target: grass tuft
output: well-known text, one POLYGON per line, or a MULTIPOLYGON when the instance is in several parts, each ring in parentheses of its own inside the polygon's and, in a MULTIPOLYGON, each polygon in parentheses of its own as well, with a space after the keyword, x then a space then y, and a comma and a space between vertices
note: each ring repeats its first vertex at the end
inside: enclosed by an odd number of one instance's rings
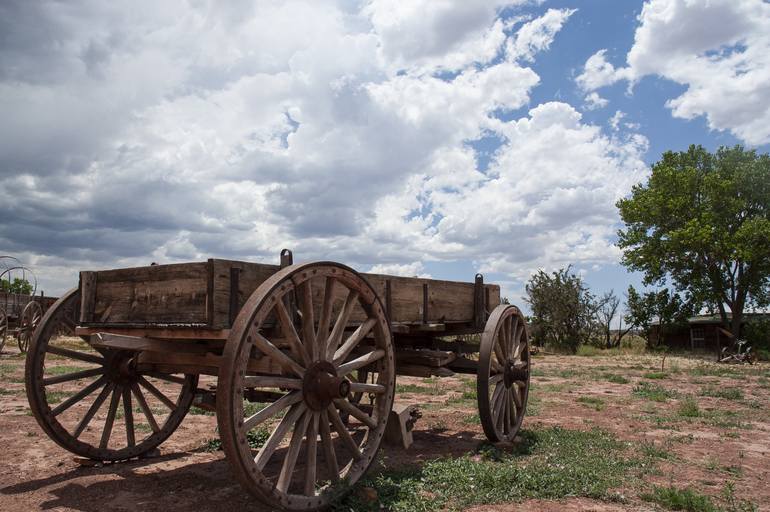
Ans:
POLYGON ((572 496, 599 498, 610 498, 612 490, 627 481, 633 469, 640 466, 641 460, 631 458, 626 452, 626 445, 618 441, 609 433, 599 430, 586 431, 570 430, 556 427, 532 431, 526 430, 521 432, 522 441, 516 445, 513 454, 491 448, 483 449, 476 455, 428 461, 423 466, 387 471, 368 477, 358 485, 376 488, 379 500, 375 503, 365 502, 354 492, 336 506, 336 510, 357 510, 428 511, 463 508, 480 504, 490 504, 531 498, 556 499, 572 496))
POLYGON ((668 390, 659 385, 646 382, 640 382, 633 390, 634 395, 654 401, 659 402, 664 402, 668 399, 673 398, 677 395, 675 391, 668 390))

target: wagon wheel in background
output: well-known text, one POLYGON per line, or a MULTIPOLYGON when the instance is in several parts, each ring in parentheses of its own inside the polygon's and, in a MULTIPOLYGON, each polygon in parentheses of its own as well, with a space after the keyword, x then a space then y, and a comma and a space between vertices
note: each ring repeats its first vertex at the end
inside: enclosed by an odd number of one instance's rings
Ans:
POLYGON ((34 300, 27 303, 20 316, 19 325, 19 330, 17 336, 18 347, 22 353, 26 352, 28 348, 30 340, 43 315, 41 304, 34 300))
POLYGON ((184 417, 192 402, 197 383, 197 375, 172 375, 139 371, 135 352, 101 348, 97 350, 74 334, 80 299, 78 290, 73 288, 48 309, 32 337, 26 358, 25 379, 27 395, 33 415, 46 434, 58 444, 72 453, 97 460, 123 460, 139 456, 156 447, 173 433, 184 417))
POLYGON ((5 344, 6 338, 8 331, 8 317, 4 308, 0 307, 0 352, 2 352, 5 344))
POLYGON ((527 402, 530 377, 530 363, 529 346, 524 317, 515 306, 500 304, 491 314, 485 326, 481 339, 477 381, 477 392, 480 417, 484 432, 488 439, 493 442, 514 440, 525 414, 527 402))
POLYGON ((325 262, 290 266, 276 273, 259 287, 242 308, 231 330, 219 372, 217 407, 218 428, 224 451, 240 482, 261 501, 274 507, 292 510, 314 510, 328 505, 342 490, 358 481, 373 461, 382 440, 395 389, 395 362, 390 328, 381 303, 369 283, 353 270, 340 264, 325 262), (256 411, 244 412, 244 395, 256 390, 273 393, 276 399, 256 411), (254 453, 247 440, 261 430, 267 439, 254 453), (359 369, 367 369, 373 377, 370 383, 357 382, 352 373, 359 369), (371 406, 355 403, 357 393, 374 396, 371 406), (270 375, 266 375, 265 364, 271 365, 270 375), (340 417, 346 414, 350 417, 346 424, 340 417), (284 300, 295 295, 296 301, 284 300))

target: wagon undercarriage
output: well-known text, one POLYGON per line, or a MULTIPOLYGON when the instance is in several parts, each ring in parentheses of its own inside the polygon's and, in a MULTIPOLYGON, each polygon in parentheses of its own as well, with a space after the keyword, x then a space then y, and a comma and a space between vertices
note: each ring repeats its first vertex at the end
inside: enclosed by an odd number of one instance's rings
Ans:
POLYGON ((272 506, 296 510, 322 508, 363 475, 377 454, 394 399, 396 375, 443 376, 455 373, 477 374, 479 411, 486 436, 493 441, 512 441, 524 417, 529 383, 529 352, 524 318, 516 307, 500 304, 499 287, 484 284, 480 275, 471 283, 362 274, 340 264, 326 262, 291 265, 289 252, 283 251, 282 266, 213 260, 207 262, 81 273, 80 286, 63 297, 46 313, 32 340, 27 360, 26 381, 32 412, 49 437, 73 453, 101 460, 125 460, 155 448, 176 429, 194 400, 203 407, 215 408, 222 446, 239 481, 260 500, 272 506), (217 376, 215 388, 198 389, 199 375, 217 376), (480 343, 458 340, 458 336, 481 332, 480 343), (51 398, 60 385, 70 393, 58 402, 51 398))

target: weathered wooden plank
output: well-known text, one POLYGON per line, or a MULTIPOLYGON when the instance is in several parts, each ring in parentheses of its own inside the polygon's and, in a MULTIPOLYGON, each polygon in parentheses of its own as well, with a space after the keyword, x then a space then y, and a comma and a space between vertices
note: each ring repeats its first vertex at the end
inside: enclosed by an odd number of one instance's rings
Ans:
POLYGON ((174 352, 196 354, 216 353, 222 349, 223 345, 220 343, 211 345, 196 343, 183 343, 178 340, 172 341, 142 337, 122 335, 111 333, 97 333, 91 337, 89 343, 94 347, 136 351, 169 352, 174 352))
POLYGON ((190 323, 207 324, 206 311, 207 272, 206 263, 187 263, 183 264, 162 265, 101 271, 96 272, 96 289, 93 321, 104 323, 123 323, 146 324, 171 323, 190 323))
POLYGON ((395 353, 397 365, 400 363, 422 365, 432 367, 442 367, 455 360, 457 356, 454 352, 449 351, 431 350, 419 350, 397 349, 395 353))
MULTIPOLYGON (((128 324, 193 324, 214 329, 227 329, 239 310, 260 284, 280 269, 279 265, 271 265, 216 259, 207 262, 153 266, 95 272, 96 288, 93 317, 83 323, 128 324), (231 290, 237 281, 237 293, 231 290)), ((457 323, 474 323, 474 283, 372 274, 363 274, 381 299, 386 301, 391 321, 400 324, 423 324, 427 330, 440 330, 442 324, 457 323)), ((324 278, 314 278, 312 282, 314 304, 317 309, 315 317, 319 319, 324 290, 324 278)), ((500 291, 497 285, 484 285, 488 299, 486 306, 489 311, 500 303, 500 291)), ((332 319, 336 319, 347 292, 342 286, 336 291, 332 319)), ((357 305, 351 316, 352 321, 358 323, 365 319, 364 310, 357 305)))
POLYGON ((128 336, 135 336, 159 339, 198 340, 225 340, 229 337, 230 329, 216 330, 181 326, 165 327, 146 326, 142 325, 132 327, 126 325, 101 324, 93 327, 86 327, 78 326, 75 330, 75 335, 80 336, 88 336, 103 332, 108 328, 110 333, 128 336))
POLYGON ((80 281, 79 285, 81 294, 81 303, 80 322, 90 322, 94 320, 94 313, 96 301, 97 283, 97 272, 84 271, 80 273, 80 281))

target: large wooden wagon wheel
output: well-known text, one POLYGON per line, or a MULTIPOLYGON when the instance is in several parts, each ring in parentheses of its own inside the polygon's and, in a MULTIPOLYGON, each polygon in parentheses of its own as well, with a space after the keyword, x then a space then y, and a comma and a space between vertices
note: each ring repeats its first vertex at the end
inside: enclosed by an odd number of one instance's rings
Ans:
POLYGON ((80 299, 79 292, 75 288, 63 296, 46 312, 32 337, 26 360, 25 378, 27 395, 33 415, 46 434, 64 448, 78 455, 98 460, 123 460, 138 456, 156 447, 174 432, 187 412, 192 402, 197 384, 197 375, 173 375, 143 372, 138 369, 135 352, 110 349, 96 349, 74 334, 80 299))
POLYGON ((259 287, 242 308, 231 330, 220 369, 217 396, 218 427, 224 450, 238 478, 253 495, 272 507, 294 510, 313 510, 328 505, 341 489, 358 481, 373 461, 380 445, 393 399, 395 384, 394 353, 389 325, 381 303, 369 283, 353 270, 340 264, 324 262, 290 266, 276 273, 259 287), (244 398, 256 392, 273 394, 273 401, 249 412, 244 411, 244 398), (253 451, 247 440, 260 430, 270 437, 253 451), (357 382, 353 375, 358 369, 367 369, 373 377, 370 383, 357 382), (354 399, 360 392, 366 398, 359 403, 354 399), (340 415, 349 415, 348 423, 340 415))
POLYGON ((477 381, 477 394, 481 423, 486 436, 492 442, 511 441, 515 438, 524 417, 527 403, 530 375, 529 345, 524 317, 516 306, 501 304, 494 309, 485 326, 481 339, 477 381))
POLYGON ((39 302, 33 300, 27 303, 22 312, 19 323, 19 330, 17 336, 17 341, 19 349, 23 353, 27 351, 31 339, 36 328, 39 324, 43 316, 43 310, 39 302))
POLYGON ((0 307, 0 352, 3 350, 5 343, 8 331, 8 317, 4 308, 0 307))

